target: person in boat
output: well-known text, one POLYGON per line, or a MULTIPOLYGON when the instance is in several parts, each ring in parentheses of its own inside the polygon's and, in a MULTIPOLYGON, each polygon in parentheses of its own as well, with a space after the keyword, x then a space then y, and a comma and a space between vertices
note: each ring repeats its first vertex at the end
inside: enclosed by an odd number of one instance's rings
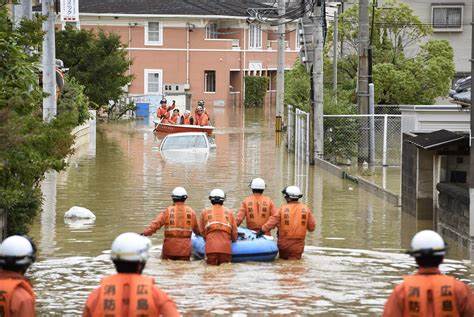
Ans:
MULTIPOLYGON (((253 194, 244 199, 237 214, 236 220, 237 226, 241 225, 244 219, 246 220, 247 228, 248 228, 257 232, 261 230, 263 225, 269 220, 270 216, 276 214, 276 209, 272 200, 268 196, 263 195, 266 185, 264 180, 260 178, 254 178, 249 185, 253 194)), ((264 234, 271 235, 268 231, 264 234)))
POLYGON ((171 106, 168 106, 167 104, 167 100, 166 98, 162 98, 162 99, 160 102, 160 107, 157 108, 157 110, 156 114, 157 118, 162 119, 164 115, 168 120, 171 117, 170 112, 170 111, 174 109, 176 105, 175 106, 175 101, 174 99, 171 106))
POLYGON ((169 120, 168 120, 170 124, 179 124, 180 118, 180 116, 179 109, 175 109, 174 108, 173 113, 169 120))
POLYGON ((305 244, 305 238, 308 230, 311 232, 315 230, 315 220, 309 207, 298 201, 303 196, 299 187, 295 186, 287 186, 282 192, 286 201, 275 214, 271 216, 269 220, 263 225, 261 230, 257 233, 257 237, 260 237, 270 230, 278 226, 278 239, 279 257, 282 259, 294 260, 301 259, 305 244))
POLYGON ((136 233, 129 232, 119 235, 113 242, 111 249, 111 258, 118 273, 102 279, 99 287, 90 294, 87 300, 83 314, 84 317, 101 316, 167 316, 171 317, 180 316, 175 304, 168 296, 168 295, 157 287, 153 278, 141 274, 149 257, 149 251, 151 244, 149 239, 136 233))
POLYGON ((219 265, 223 263, 231 262, 232 257, 231 244, 237 240, 238 236, 238 229, 232 211, 223 206, 225 199, 225 194, 223 190, 219 189, 213 189, 209 195, 209 199, 212 205, 212 207, 205 209, 201 212, 201 219, 200 223, 203 236, 206 241, 205 247, 206 259, 207 264, 212 265, 219 265))
POLYGON ((193 125, 193 121, 194 121, 193 117, 191 116, 191 112, 189 110, 185 110, 183 115, 181 116, 180 120, 180 124, 185 125, 193 125))
POLYGON ((165 228, 164 235, 164 239, 162 251, 162 259, 189 261, 192 252, 191 241, 192 231, 197 235, 201 234, 195 211, 189 206, 184 203, 188 197, 186 190, 182 187, 177 187, 172 190, 171 196, 173 204, 160 213, 143 232, 143 236, 151 236, 158 230, 163 227, 165 228))
POLYGON ((474 295, 472 289, 467 285, 453 277, 442 274, 439 269, 440 264, 442 263, 446 252, 446 246, 444 241, 439 234, 431 230, 424 230, 416 233, 411 242, 411 249, 408 253, 414 258, 418 266, 418 272, 413 275, 405 276, 404 281, 395 288, 385 305, 383 316, 388 317, 421 316, 474 316, 474 295))
POLYGON ((209 125, 209 116, 204 106, 205 104, 203 100, 199 100, 198 103, 198 105, 195 112, 194 119, 194 124, 197 125, 201 126, 205 126, 209 125))
POLYGON ((35 316, 35 295, 30 282, 24 275, 30 266, 35 260, 36 256, 36 249, 34 244, 27 238, 22 236, 14 235, 7 238, 1 243, 0 248, 0 316, 22 317, 27 316, 35 316))

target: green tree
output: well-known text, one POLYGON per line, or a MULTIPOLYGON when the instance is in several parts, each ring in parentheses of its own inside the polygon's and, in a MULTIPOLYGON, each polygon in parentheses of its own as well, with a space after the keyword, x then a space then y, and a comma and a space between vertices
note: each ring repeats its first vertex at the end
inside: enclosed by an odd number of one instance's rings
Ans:
POLYGON ((74 139, 70 132, 81 120, 77 106, 63 107, 64 102, 60 102, 57 118, 48 123, 42 121, 42 100, 44 95, 38 79, 40 71, 39 57, 43 34, 41 30, 41 18, 36 18, 30 21, 24 20, 18 28, 14 29, 5 6, 0 8, 0 167, 0 210, 7 211, 8 233, 26 233, 33 219, 41 205, 41 194, 39 185, 46 171, 53 169, 59 171, 65 167, 64 158, 71 153, 71 149, 74 139))
POLYGON ((249 76, 245 76, 244 81, 245 79, 245 98, 244 103, 246 107, 260 107, 264 105, 264 101, 269 82, 268 77, 249 76))
POLYGON ((292 70, 285 72, 285 88, 284 101, 286 105, 292 105, 304 111, 309 112, 311 105, 311 88, 310 77, 304 65, 303 65, 298 58, 293 66, 292 70))
POLYGON ((69 70, 69 74, 76 79, 81 85, 85 86, 85 92, 91 101, 98 106, 107 106, 109 100, 118 101, 123 95, 123 87, 131 82, 132 78, 127 72, 131 64, 127 56, 125 46, 121 43, 119 35, 100 31, 97 34, 90 30, 77 30, 69 27, 64 30, 57 31, 56 36, 56 52, 57 58, 61 59, 69 70))
MULTIPOLYGON (((413 56, 405 55, 407 49, 424 40, 432 31, 431 27, 424 23, 416 16, 408 5, 389 0, 375 10, 374 28, 370 30, 373 34, 373 77, 376 95, 375 102, 379 104, 403 104, 408 103, 429 104, 434 103, 436 97, 447 95, 454 73, 453 52, 447 41, 430 40, 421 46, 417 54, 413 56)), ((338 87, 342 95, 349 98, 344 101, 356 102, 355 90, 357 85, 358 47, 358 5, 353 5, 340 16, 338 31, 339 30, 340 39, 344 42, 345 56, 338 60, 338 87)), ((332 62, 329 57, 329 50, 332 45, 332 28, 329 28, 328 41, 325 51, 325 86, 329 87, 332 81, 332 62)), ((369 22, 372 14, 370 9, 369 22)))

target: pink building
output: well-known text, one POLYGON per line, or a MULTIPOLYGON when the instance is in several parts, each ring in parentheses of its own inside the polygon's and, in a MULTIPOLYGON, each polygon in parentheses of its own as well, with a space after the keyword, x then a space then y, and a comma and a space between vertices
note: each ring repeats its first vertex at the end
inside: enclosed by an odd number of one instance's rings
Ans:
MULTIPOLYGON (((80 27, 84 29, 98 29, 119 34, 127 48, 129 57, 134 61, 130 71, 135 77, 128 89, 129 96, 177 95, 182 97, 188 108, 200 99, 204 99, 208 105, 220 106, 239 101, 243 98, 243 77, 247 75, 266 76, 271 78, 269 87, 270 91, 275 89, 275 84, 277 61, 277 36, 276 27, 249 23, 247 9, 263 6, 255 2, 243 0, 176 0, 170 1, 152 0, 80 0, 80 27)), ((286 69, 291 69, 297 57, 298 49, 295 24, 287 25, 286 44, 286 69)))

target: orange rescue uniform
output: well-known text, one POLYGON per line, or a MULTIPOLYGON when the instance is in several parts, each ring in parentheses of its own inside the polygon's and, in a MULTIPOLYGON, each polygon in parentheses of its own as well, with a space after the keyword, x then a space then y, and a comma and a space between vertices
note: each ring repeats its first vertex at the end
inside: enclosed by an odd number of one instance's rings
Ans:
POLYGON ((202 112, 204 113, 200 114, 196 112, 194 118, 194 124, 196 125, 203 126, 207 126, 209 123, 209 117, 207 113, 208 112, 202 112))
POLYGON ((404 277, 404 282, 396 286, 385 305, 383 316, 388 317, 447 317, 462 316, 469 317, 474 316, 474 295, 469 286, 458 280, 452 277, 441 274, 438 268, 420 268, 418 272, 414 275, 404 277))
POLYGON ((175 108, 175 104, 170 105, 172 106, 167 107, 166 103, 163 108, 163 105, 159 105, 161 106, 157 108, 156 114, 158 119, 162 117, 162 116, 166 116, 168 118, 170 117, 170 113, 169 112, 175 108))
POLYGON ((169 123, 178 124, 178 119, 180 118, 179 115, 174 115, 167 121, 171 122, 169 123))
MULTIPOLYGON (((268 197, 261 194, 256 193, 247 197, 242 203, 237 215, 236 220, 237 226, 240 226, 244 219, 246 220, 247 228, 252 230, 257 231, 261 230, 262 226, 268 221, 270 217, 276 213, 276 209, 272 200, 268 197)), ((267 230, 266 234, 270 234, 267 230)))
POLYGON ((191 117, 189 116, 182 116, 181 119, 181 124, 188 125, 192 124, 191 123, 191 117))
POLYGON ((116 317, 123 316, 160 316, 171 317, 180 316, 175 304, 166 294, 155 286, 153 278, 137 274, 126 274, 120 273, 105 278, 101 281, 101 285, 89 295, 83 315, 85 317, 91 317, 112 316, 116 317))
POLYGON ((238 234, 237 226, 232 211, 221 205, 215 204, 211 208, 203 210, 201 214, 201 231, 206 242, 205 250, 208 264, 219 265, 219 264, 231 261, 231 243, 237 240, 238 234))
POLYGON ((275 215, 271 216, 267 223, 262 226, 262 231, 266 232, 278 226, 278 239, 279 257, 283 259, 300 259, 304 250, 306 233, 315 230, 315 220, 309 207, 297 201, 282 205, 275 215))
POLYGON ((22 274, 12 271, 0 270, 0 316, 5 317, 31 317, 35 316, 35 294, 29 281, 22 274))
POLYGON ((196 215, 193 209, 182 202, 176 202, 173 206, 169 206, 165 211, 159 214, 143 232, 144 236, 150 236, 163 226, 165 227, 164 237, 165 236, 162 253, 162 259, 181 260, 189 260, 192 251, 191 244, 191 233, 200 234, 199 226, 196 215))

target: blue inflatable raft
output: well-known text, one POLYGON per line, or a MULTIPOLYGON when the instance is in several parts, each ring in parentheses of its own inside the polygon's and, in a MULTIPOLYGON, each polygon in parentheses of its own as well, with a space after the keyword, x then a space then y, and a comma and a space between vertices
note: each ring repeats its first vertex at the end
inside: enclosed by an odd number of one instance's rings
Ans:
MULTIPOLYGON (((266 262, 273 261, 276 257, 278 253, 278 248, 276 242, 271 238, 264 237, 256 238, 255 232, 248 229, 239 227, 238 229, 239 235, 238 240, 232 244, 232 262, 244 262, 249 261, 266 262)), ((192 240, 193 257, 203 259, 205 256, 205 240, 200 236, 195 236, 193 233, 192 240)))

